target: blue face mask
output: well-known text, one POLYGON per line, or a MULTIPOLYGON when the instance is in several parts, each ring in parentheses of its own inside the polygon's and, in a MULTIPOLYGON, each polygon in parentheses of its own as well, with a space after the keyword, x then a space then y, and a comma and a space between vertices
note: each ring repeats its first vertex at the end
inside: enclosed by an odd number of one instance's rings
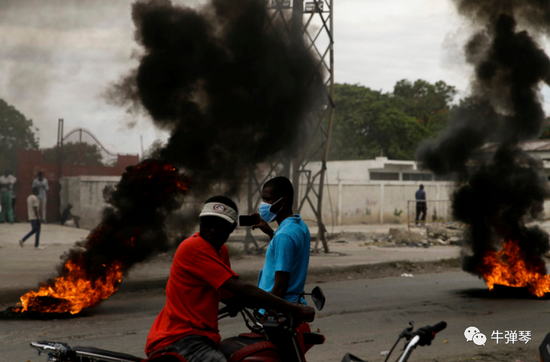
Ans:
POLYGON ((275 213, 271 212, 271 208, 280 201, 283 199, 281 198, 272 204, 264 203, 266 202, 261 202, 260 206, 259 207, 259 213, 261 218, 268 223, 272 222, 276 218, 277 214, 280 210, 275 213))

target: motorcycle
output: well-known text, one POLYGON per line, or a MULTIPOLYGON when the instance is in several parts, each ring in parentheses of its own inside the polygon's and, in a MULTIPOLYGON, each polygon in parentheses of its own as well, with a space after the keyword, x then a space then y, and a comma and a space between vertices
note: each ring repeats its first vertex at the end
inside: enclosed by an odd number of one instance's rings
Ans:
MULTIPOLYGON (((250 331, 221 341, 220 349, 229 362, 238 362, 242 361, 253 362, 305 362, 305 352, 314 345, 324 343, 325 339, 322 334, 310 332, 308 323, 298 323, 290 316, 280 315, 276 317, 270 316, 261 324, 254 313, 244 308, 239 311, 250 331)), ((70 347, 67 343, 44 341, 31 342, 30 346, 40 353, 46 353, 48 362, 186 362, 182 356, 172 352, 156 353, 150 360, 127 354, 91 347, 82 346, 70 347)), ((311 293, 302 293, 310 296, 319 311, 324 307, 325 297, 320 287, 315 287, 311 293)), ((225 307, 219 310, 219 319, 236 315, 225 307)))
POLYGON ((548 333, 545 337, 540 346, 539 347, 539 357, 541 362, 550 362, 550 333, 548 333))
MULTIPOLYGON (((277 317, 269 317, 261 323, 253 312, 247 309, 239 310, 250 332, 222 340, 220 349, 229 362, 306 362, 305 354, 312 346, 324 343, 325 338, 322 334, 310 332, 308 323, 296 324, 292 317, 281 315, 277 317)), ((145 359, 127 354, 105 350, 93 347, 71 347, 64 343, 54 342, 31 342, 31 347, 35 348, 39 353, 47 353, 47 362, 186 362, 184 358, 177 354, 170 352, 156 354, 150 359, 145 359)), ((408 327, 403 330, 387 355, 385 362, 387 362, 395 348, 401 339, 406 339, 403 350, 396 362, 406 362, 416 347, 430 345, 436 334, 446 327, 446 322, 442 321, 433 326, 425 326, 414 331, 414 323, 410 322, 408 327)), ((310 294, 304 295, 310 295, 317 309, 322 311, 325 301, 325 296, 320 287, 315 287, 310 294)), ((367 362, 349 353, 343 357, 342 362, 367 362)), ((220 310, 219 319, 236 315, 225 307, 220 310)))
MULTIPOLYGON (((436 334, 446 328, 447 323, 444 320, 432 326, 428 325, 418 329, 419 330, 414 331, 414 322, 409 322, 409 327, 405 328, 399 335, 398 338, 390 350, 387 354, 384 362, 387 362, 395 348, 401 339, 405 338, 406 341, 402 352, 396 361, 397 362, 406 362, 416 347, 430 345, 436 334)), ((349 353, 343 357, 342 362, 367 362, 349 353)))

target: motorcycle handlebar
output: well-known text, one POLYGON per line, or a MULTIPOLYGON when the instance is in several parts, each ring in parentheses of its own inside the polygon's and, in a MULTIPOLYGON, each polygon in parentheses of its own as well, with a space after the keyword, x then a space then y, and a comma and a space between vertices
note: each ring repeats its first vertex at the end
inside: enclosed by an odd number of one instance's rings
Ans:
POLYGON ((447 324, 444 320, 432 326, 426 326, 418 329, 415 335, 419 336, 418 344, 422 346, 426 345, 430 345, 436 334, 446 328, 447 324))
POLYGON ((434 333, 437 333, 441 331, 446 328, 447 324, 445 321, 442 321, 431 327, 434 333))
POLYGON ((36 342, 30 342, 30 346, 34 348, 40 352, 44 352, 50 355, 50 354, 55 356, 59 358, 65 356, 71 352, 71 348, 67 344, 63 343, 52 342, 42 341, 38 341, 36 342))

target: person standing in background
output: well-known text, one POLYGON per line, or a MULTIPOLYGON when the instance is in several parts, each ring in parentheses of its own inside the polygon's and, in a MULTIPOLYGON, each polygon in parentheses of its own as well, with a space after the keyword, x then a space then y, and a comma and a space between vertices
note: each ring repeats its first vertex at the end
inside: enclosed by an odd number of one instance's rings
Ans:
POLYGON ((427 209, 426 200, 426 194, 424 190, 424 186, 421 184, 415 194, 416 204, 416 215, 415 220, 416 226, 425 226, 425 222, 427 209), (420 225, 419 221, 421 221, 420 225))
POLYGON ((26 240, 35 233, 35 249, 45 249, 39 246, 39 240, 40 236, 41 224, 40 216, 38 210, 39 204, 39 200, 37 196, 39 192, 39 188, 35 187, 32 190, 32 194, 28 196, 27 201, 28 218, 32 228, 30 232, 21 239, 19 241, 20 246, 23 247, 26 240))
POLYGON ((39 211, 41 214, 41 218, 44 223, 46 223, 46 213, 47 191, 49 190, 48 181, 43 175, 43 171, 39 171, 36 179, 34 179, 32 186, 33 188, 37 187, 39 191, 38 195, 39 203, 39 211))
POLYGON ((10 170, 6 169, 4 173, 0 178, 0 201, 2 209, 0 215, 0 223, 8 222, 13 225, 14 217, 13 213, 12 192, 13 186, 18 178, 12 175, 10 170))

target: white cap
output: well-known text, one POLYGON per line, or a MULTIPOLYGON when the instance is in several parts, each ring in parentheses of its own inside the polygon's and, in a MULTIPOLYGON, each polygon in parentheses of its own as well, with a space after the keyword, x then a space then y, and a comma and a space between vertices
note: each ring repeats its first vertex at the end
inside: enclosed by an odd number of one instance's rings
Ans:
POLYGON ((237 214, 236 210, 229 206, 223 203, 219 202, 209 202, 204 205, 202 210, 199 216, 201 217, 206 216, 215 216, 220 217, 232 223, 237 223, 237 214))

